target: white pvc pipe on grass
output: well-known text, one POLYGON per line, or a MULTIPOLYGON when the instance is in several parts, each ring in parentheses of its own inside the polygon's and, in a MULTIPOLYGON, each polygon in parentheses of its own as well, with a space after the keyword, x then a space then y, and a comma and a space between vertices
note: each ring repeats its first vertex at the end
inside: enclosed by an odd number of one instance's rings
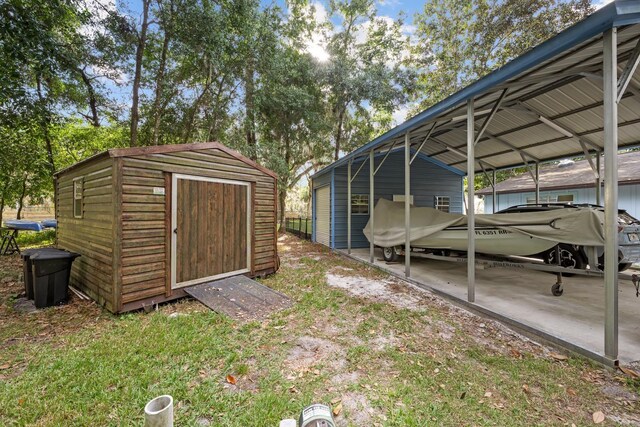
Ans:
POLYGON ((145 415, 145 427, 173 427, 173 398, 169 395, 162 395, 153 399, 147 403, 144 409, 145 415))

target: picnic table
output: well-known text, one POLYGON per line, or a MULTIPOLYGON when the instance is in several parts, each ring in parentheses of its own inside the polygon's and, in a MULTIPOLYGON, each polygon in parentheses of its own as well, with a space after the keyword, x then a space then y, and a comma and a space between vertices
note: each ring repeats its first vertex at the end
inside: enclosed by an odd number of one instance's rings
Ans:
POLYGON ((11 255, 16 253, 20 253, 20 249, 16 239, 19 231, 34 231, 39 232, 46 228, 56 228, 57 224, 56 220, 46 220, 39 222, 28 220, 4 220, 5 227, 0 227, 0 255, 11 255))
POLYGON ((0 255, 11 255, 15 253, 20 253, 20 250, 16 240, 17 234, 19 230, 14 228, 0 227, 0 255))

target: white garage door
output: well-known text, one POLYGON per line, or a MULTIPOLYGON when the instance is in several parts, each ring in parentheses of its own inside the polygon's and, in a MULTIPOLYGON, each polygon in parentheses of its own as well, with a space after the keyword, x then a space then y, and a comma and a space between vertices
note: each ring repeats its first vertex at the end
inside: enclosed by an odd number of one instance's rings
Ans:
POLYGON ((316 222, 315 220, 316 228, 316 241, 327 246, 330 246, 330 187, 326 186, 316 190, 316 222))

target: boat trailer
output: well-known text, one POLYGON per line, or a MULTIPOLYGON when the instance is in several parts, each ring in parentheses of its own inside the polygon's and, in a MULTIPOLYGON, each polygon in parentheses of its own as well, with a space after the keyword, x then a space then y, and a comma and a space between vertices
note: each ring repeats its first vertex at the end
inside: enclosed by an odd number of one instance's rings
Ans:
MULTIPOLYGON (((551 287, 551 293, 555 296, 560 296, 564 293, 562 278, 563 274, 566 276, 579 275, 604 278, 604 271, 593 269, 577 269, 564 267, 557 265, 546 264, 541 261, 537 262, 531 258, 511 256, 502 257, 483 255, 479 259, 476 253, 475 265, 485 268, 494 268, 499 267, 534 270, 552 273, 556 275, 556 282, 551 287)), ((432 253, 411 250, 411 257, 430 259, 449 262, 462 263, 466 264, 468 260, 466 256, 455 256, 439 255, 432 253)), ((618 275, 619 280, 631 281, 635 287, 636 293, 636 297, 640 297, 640 275, 619 272, 618 275)), ((598 265, 593 263, 595 252, 592 252, 589 257, 590 260, 589 265, 598 265)), ((556 254, 556 259, 560 259, 559 254, 556 254)), ((559 251, 558 246, 555 250, 559 251)))

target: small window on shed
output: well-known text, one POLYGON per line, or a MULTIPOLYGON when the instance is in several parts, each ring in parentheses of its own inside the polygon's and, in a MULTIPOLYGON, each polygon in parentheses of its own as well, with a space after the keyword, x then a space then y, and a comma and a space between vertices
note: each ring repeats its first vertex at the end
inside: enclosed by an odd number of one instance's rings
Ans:
POLYGON ((73 210, 74 218, 82 218, 83 214, 83 178, 76 178, 73 182, 73 210))
POLYGON ((352 214, 361 215, 369 215, 369 194, 356 194, 351 196, 351 210, 352 214))
POLYGON ((448 196, 435 196, 435 209, 445 212, 450 212, 450 197, 448 196))

